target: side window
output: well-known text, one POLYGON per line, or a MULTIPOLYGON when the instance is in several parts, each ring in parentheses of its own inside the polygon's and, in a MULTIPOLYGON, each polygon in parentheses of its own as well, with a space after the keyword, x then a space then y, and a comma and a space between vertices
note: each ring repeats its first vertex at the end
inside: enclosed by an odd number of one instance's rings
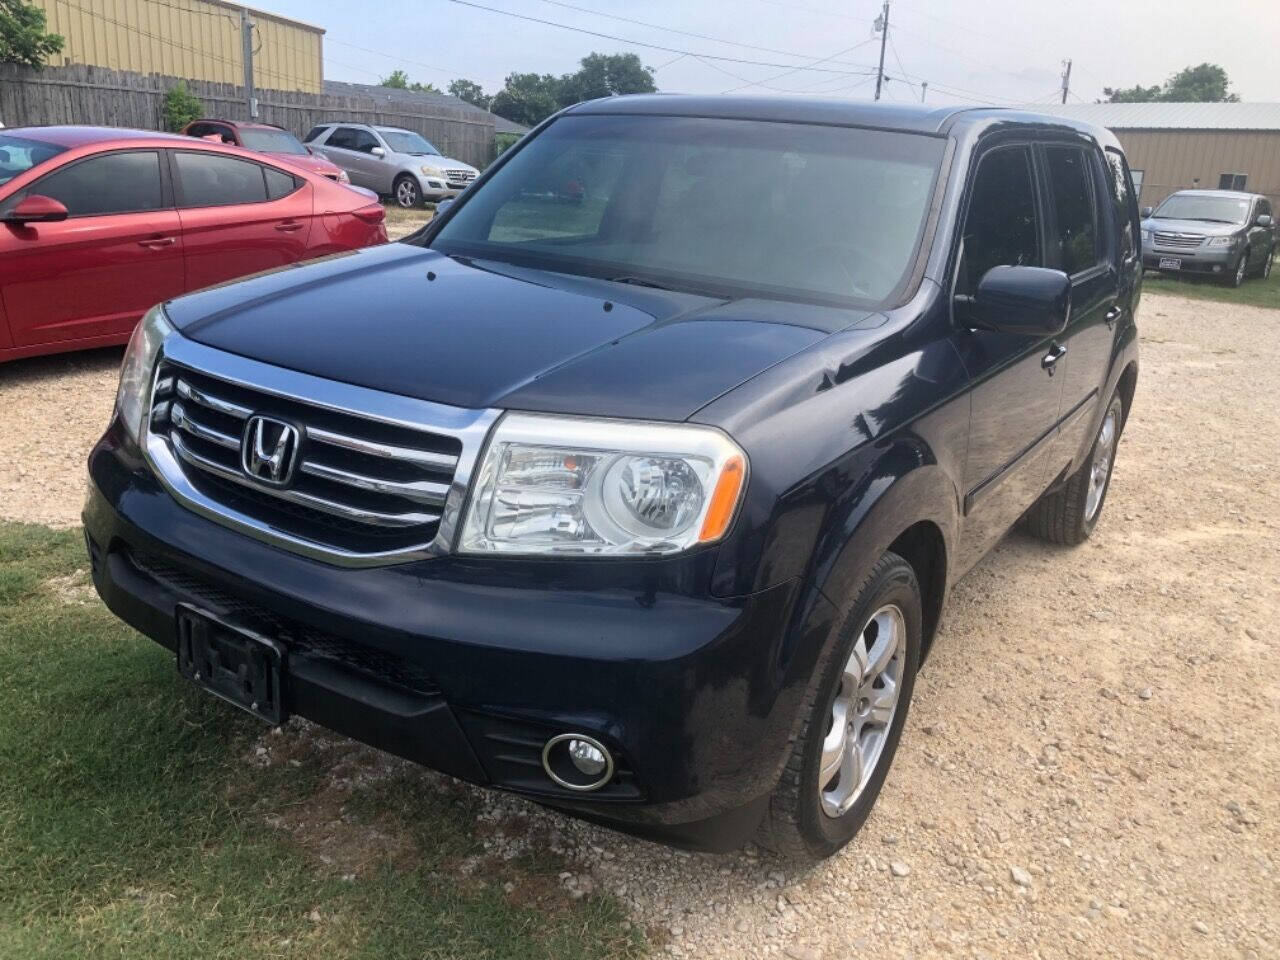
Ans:
POLYGON ((1053 239, 1057 247, 1060 268, 1072 276, 1095 265, 1099 258, 1099 240, 1088 153, 1077 147, 1046 146, 1045 151, 1048 175, 1056 218, 1056 235, 1053 239))
POLYGON ((380 146, 379 142, 371 133, 361 130, 353 130, 352 143, 350 148, 359 152, 370 153, 376 147, 380 146))
POLYGON ((133 151, 107 154, 74 163, 52 173, 31 186, 27 193, 46 195, 63 203, 71 216, 88 216, 156 210, 162 208, 162 191, 159 153, 155 151, 133 151))
POLYGON ((1264 199, 1260 201, 1257 214, 1260 215, 1272 216, 1272 210, 1271 205, 1268 200, 1264 199))
POLYGON ((178 151, 175 155, 181 186, 182 207, 201 207, 264 202, 268 198, 263 166, 251 162, 218 154, 178 151))
POLYGON ((210 124, 204 123, 195 123, 187 128, 187 135, 192 137, 201 138, 212 132, 210 124))
POLYGON ((1138 253, 1135 241, 1139 230, 1137 201, 1132 181, 1124 156, 1118 151, 1108 147, 1106 154, 1108 165, 1108 179, 1115 220, 1118 227, 1120 258, 1125 261, 1132 259, 1138 253))
POLYGON ((317 140, 324 131, 328 129, 327 125, 318 125, 311 128, 304 138, 304 142, 312 142, 317 140))
POLYGON ((996 266, 1042 265, 1039 224, 1029 148, 1025 146, 998 148, 981 159, 974 181, 964 226, 962 251, 956 285, 956 293, 972 296, 985 272, 996 266))
POLYGON ((354 144, 354 139, 357 131, 349 127, 337 127, 330 135, 325 145, 345 149, 355 149, 354 144))
POLYGON ((266 181, 268 199, 273 200, 281 199, 291 193, 297 188, 298 184, 294 177, 273 168, 264 166, 262 170, 266 181))
POLYGON ((1245 191, 1248 178, 1247 174, 1241 173, 1221 173, 1220 177, 1218 189, 1224 190, 1245 191))

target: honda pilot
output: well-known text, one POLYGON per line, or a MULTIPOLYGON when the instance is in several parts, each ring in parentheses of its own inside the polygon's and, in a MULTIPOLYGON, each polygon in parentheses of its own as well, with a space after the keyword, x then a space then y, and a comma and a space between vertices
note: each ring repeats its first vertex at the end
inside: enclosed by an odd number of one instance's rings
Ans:
POLYGON ((125 357, 114 418, 90 456, 85 531, 95 586, 112 611, 167 649, 183 678, 272 725, 296 715, 452 775, 624 830, 697 849, 726 850, 752 839, 789 857, 819 859, 840 850, 869 816, 900 743, 917 674, 934 641, 949 590, 1016 523, 1054 544, 1079 545, 1098 525, 1137 380, 1136 312, 1142 279, 1138 209, 1121 145, 1103 128, 1021 112, 770 98, 639 96, 585 103, 558 113, 498 161, 445 212, 407 240, 182 296, 154 307, 139 327, 125 357))

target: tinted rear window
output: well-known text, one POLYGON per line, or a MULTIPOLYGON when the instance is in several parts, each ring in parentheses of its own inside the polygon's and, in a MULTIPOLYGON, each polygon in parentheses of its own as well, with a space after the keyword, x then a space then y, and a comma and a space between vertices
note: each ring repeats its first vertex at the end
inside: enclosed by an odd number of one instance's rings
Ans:
POLYGON ((267 191, 262 166, 245 160, 219 155, 182 151, 175 154, 182 191, 182 205, 188 207, 213 206, 263 202, 267 200, 267 191))

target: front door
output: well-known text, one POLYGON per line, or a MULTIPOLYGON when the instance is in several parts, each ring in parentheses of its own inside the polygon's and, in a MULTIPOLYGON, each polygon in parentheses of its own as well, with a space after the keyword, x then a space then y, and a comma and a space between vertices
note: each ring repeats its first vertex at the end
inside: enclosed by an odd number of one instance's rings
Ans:
POLYGON ((305 258, 312 221, 312 188, 304 179, 271 166, 219 153, 178 150, 173 152, 175 193, 178 203, 186 259, 185 289, 192 290, 293 263, 305 258))
POLYGON ((1061 347, 1053 338, 1010 334, 976 329, 967 322, 967 305, 983 275, 994 266, 1044 266, 1044 235, 1032 149, 1027 143, 998 146, 980 157, 968 199, 954 285, 958 348, 972 381, 970 437, 964 473, 963 496, 964 521, 957 559, 959 571, 969 569, 1039 496, 1046 481, 1047 456, 1054 437, 1064 379, 1055 370, 1061 347))
POLYGON ((137 321, 152 305, 183 293, 183 250, 177 213, 172 208, 158 150, 115 151, 66 163, 4 201, 4 208, 14 205, 26 195, 49 195, 66 206, 70 216, 62 222, 0 225, 0 284, 13 345, 19 347, 63 341, 109 342, 127 339, 137 321))

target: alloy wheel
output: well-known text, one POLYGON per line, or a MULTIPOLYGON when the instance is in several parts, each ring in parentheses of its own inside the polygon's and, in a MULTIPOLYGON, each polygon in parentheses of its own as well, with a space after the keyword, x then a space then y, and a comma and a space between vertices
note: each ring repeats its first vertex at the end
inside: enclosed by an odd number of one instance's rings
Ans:
POLYGON ((858 637, 841 676, 840 687, 831 708, 830 726, 823 742, 818 776, 821 805, 824 814, 833 818, 841 816, 853 806, 874 774, 882 756, 899 702, 905 665, 907 638, 905 619, 898 606, 889 604, 876 611, 870 618, 858 637))
POLYGON ((1247 251, 1241 255, 1235 276, 1234 285, 1239 288, 1244 282, 1247 271, 1247 262, 1248 258, 1247 251))
POLYGON ((1092 521, 1098 512, 1109 481, 1111 465, 1117 434, 1118 423, 1116 410, 1114 406, 1108 410, 1097 439, 1090 472, 1085 508, 1085 521, 1092 521))
POLYGON ((418 190, 415 184, 407 178, 399 182, 396 186, 396 200, 399 206, 403 208, 410 208, 416 206, 418 201, 418 190))

